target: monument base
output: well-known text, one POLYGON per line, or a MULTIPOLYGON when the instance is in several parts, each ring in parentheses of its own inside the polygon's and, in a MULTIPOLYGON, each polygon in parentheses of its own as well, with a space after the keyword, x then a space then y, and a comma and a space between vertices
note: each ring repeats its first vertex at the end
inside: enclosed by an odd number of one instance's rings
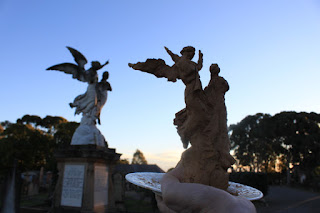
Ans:
POLYGON ((61 149, 56 151, 55 156, 57 160, 59 176, 55 191, 53 203, 53 212, 62 213, 66 212, 71 213, 75 212, 80 213, 103 213, 115 207, 113 195, 112 180, 111 176, 113 168, 115 164, 119 159, 121 154, 116 153, 114 149, 93 145, 72 145, 67 148, 61 149))

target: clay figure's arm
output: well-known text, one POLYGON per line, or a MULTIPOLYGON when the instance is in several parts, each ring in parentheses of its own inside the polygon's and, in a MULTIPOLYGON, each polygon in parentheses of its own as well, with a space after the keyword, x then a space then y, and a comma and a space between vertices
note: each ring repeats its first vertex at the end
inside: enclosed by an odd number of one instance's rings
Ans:
POLYGON ((199 72, 202 68, 203 64, 203 55, 200 49, 199 51, 199 57, 197 65, 197 69, 199 72))
POLYGON ((109 64, 109 60, 108 60, 103 64, 102 64, 100 69, 104 67, 105 65, 109 64))
POLYGON ((166 47, 164 47, 167 52, 171 57, 174 62, 176 62, 181 58, 176 54, 172 53, 172 51, 171 51, 166 47))

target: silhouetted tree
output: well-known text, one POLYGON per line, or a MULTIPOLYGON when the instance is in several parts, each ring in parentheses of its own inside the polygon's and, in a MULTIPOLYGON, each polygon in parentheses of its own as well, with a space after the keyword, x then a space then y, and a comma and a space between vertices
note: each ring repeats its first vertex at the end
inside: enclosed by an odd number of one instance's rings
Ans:
POLYGON ((271 120, 274 125, 274 129, 275 137, 279 142, 282 147, 286 150, 282 153, 287 156, 287 160, 294 165, 298 165, 306 172, 311 171, 320 164, 320 115, 315 113, 298 112, 282 112, 273 116, 271 120))
POLYGON ((52 134, 56 133, 56 129, 58 126, 59 125, 63 123, 67 123, 68 122, 65 118, 57 116, 46 116, 46 117, 42 119, 41 126, 45 127, 46 128, 48 133, 54 135, 52 134))
POLYGON ((5 128, 7 127, 12 123, 7 120, 5 121, 0 122, 0 123, 4 129, 5 128))
POLYGON ((116 163, 121 164, 129 164, 129 163, 128 159, 121 159, 116 163))
POLYGON ((68 122, 65 118, 54 116, 46 116, 43 120, 39 116, 31 115, 25 115, 15 123, 11 123, 7 121, 1 122, 1 126, 3 127, 3 132, 0 131, 0 153, 1 159, 0 164, 0 168, 10 167, 16 158, 18 161, 18 165, 22 171, 29 170, 36 170, 43 166, 44 167, 50 169, 55 168, 55 160, 53 154, 53 152, 58 143, 66 143, 70 144, 73 133, 75 129, 79 124, 75 122, 68 122))
POLYGON ((34 127, 40 126, 42 125, 42 121, 41 117, 34 115, 27 115, 29 114, 25 115, 20 119, 17 119, 17 123, 22 124, 30 124, 34 127))
POLYGON ((266 171, 270 168, 269 163, 275 160, 280 151, 279 149, 274 149, 275 142, 270 135, 270 121, 271 116, 268 114, 257 113, 257 114, 252 116, 248 116, 239 123, 235 125, 231 125, 229 128, 231 146, 234 151, 236 157, 241 165, 250 167, 250 170, 262 170, 266 171))
POLYGON ((42 118, 36 115, 27 115, 29 114, 25 115, 20 119, 17 119, 17 123, 22 124, 30 124, 35 128, 39 127, 43 130, 52 135, 57 131, 56 129, 60 124, 69 122, 65 119, 65 118, 57 116, 49 116, 49 115, 42 119, 42 118))
POLYGON ((147 164, 147 161, 144 156, 142 152, 138 149, 137 149, 133 156, 132 163, 133 164, 147 164))
POLYGON ((40 130, 33 127, 29 124, 24 125, 24 124, 15 123, 8 126, 1 134, 3 136, 0 140, 0 151, 1 159, 0 163, 2 168, 9 167, 13 164, 15 158, 18 160, 19 167, 23 170, 38 169, 42 166, 45 166, 47 162, 54 146, 53 141, 53 137, 49 135, 45 134, 40 130))
POLYGON ((55 129, 56 131, 54 135, 54 139, 56 144, 58 145, 67 146, 65 145, 70 145, 72 138, 73 135, 75 131, 79 125, 79 123, 75 122, 65 122, 57 125, 55 129))
POLYGON ((294 165, 300 165, 301 168, 306 171, 311 171, 317 167, 320 163, 320 115, 315 113, 282 112, 272 116, 265 114, 259 113, 255 115, 246 117, 239 123, 235 125, 231 125, 229 129, 231 145, 235 152, 235 155, 241 165, 248 166, 253 169, 257 168, 264 171, 269 171, 270 165, 274 166, 274 161, 277 159, 281 159, 288 167, 290 162, 294 165))

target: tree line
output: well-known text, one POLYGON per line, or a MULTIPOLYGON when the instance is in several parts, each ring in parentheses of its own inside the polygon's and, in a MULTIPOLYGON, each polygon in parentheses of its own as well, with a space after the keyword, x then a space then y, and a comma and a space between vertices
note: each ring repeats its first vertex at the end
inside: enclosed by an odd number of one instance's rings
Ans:
POLYGON ((1 159, 0 164, 1 172, 5 172, 8 168, 12 167, 14 161, 17 161, 20 171, 35 170, 39 170, 42 166, 47 170, 55 170, 56 165, 54 155, 54 149, 59 146, 69 145, 75 129, 80 125, 76 122, 68 122, 65 118, 57 116, 47 116, 43 118, 35 115, 25 115, 21 118, 17 119, 16 123, 12 123, 8 121, 4 121, 0 123, 0 151, 1 159))
MULTIPOLYGON (((313 173, 320 173, 320 114, 315 113, 297 112, 283 112, 273 115, 267 114, 259 113, 245 117, 243 120, 236 124, 229 126, 229 134, 232 149, 240 167, 246 167, 253 171, 271 172, 276 170, 276 166, 280 170, 287 170, 291 166, 299 166, 301 170, 310 175, 313 173)), ((0 168, 4 169, 12 166, 14 160, 17 160, 21 171, 33 170, 37 170, 43 167, 47 170, 55 170, 54 149, 60 146, 64 146, 69 145, 75 130, 80 124, 76 122, 69 122, 65 118, 57 116, 47 116, 43 118, 35 115, 25 115, 14 123, 7 121, 0 122, 0 168)), ((133 156, 131 164, 147 164, 147 161, 141 151, 137 149, 133 156)), ((129 163, 128 159, 122 159, 119 163, 129 163)))
MULTIPOLYGON (((59 116, 47 116, 43 118, 36 115, 25 115, 21 118, 17 119, 15 123, 7 121, 0 122, 0 154, 1 158, 0 163, 0 173, 6 173, 13 165, 14 160, 18 162, 19 169, 21 172, 31 170, 38 170, 42 167, 46 170, 56 171, 56 161, 54 157, 54 150, 60 146, 69 146, 74 132, 79 125, 79 123, 71 121, 71 122, 64 118, 59 116)), ((132 158, 132 164, 147 164, 147 161, 142 152, 138 148, 132 158)), ((128 159, 121 159, 118 163, 129 164, 128 159)))
MULTIPOLYGON (((143 153, 138 149, 137 149, 133 155, 133 157, 131 163, 132 164, 140 164, 140 165, 144 164, 148 164, 148 163, 143 153)), ((129 163, 128 159, 120 159, 118 163, 123 164, 129 164, 129 163)))
POLYGON ((282 112, 274 115, 259 113, 245 117, 242 121, 234 125, 229 125, 229 132, 231 147, 238 162, 239 166, 248 167, 251 171, 274 172, 277 166, 280 171, 289 169, 289 167, 299 167, 299 169, 309 176, 315 173, 319 173, 320 165, 320 114, 315 113, 297 112, 290 111, 288 112, 282 112))

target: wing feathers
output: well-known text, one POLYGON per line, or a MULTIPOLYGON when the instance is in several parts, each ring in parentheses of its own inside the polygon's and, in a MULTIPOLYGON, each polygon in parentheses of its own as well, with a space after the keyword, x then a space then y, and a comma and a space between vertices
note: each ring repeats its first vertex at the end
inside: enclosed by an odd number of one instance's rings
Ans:
POLYGON ((47 69, 47 70, 51 70, 62 71, 68 74, 70 74, 77 75, 79 68, 77 65, 70 63, 61 63, 63 64, 58 64, 50 67, 48 68, 47 69))
POLYGON ((84 70, 84 66, 87 62, 87 60, 83 54, 82 54, 78 51, 73 48, 67 46, 68 50, 70 51, 73 56, 75 61, 79 66, 80 67, 84 70))
POLYGON ((157 77, 164 77, 168 79, 168 81, 176 82, 175 81, 180 78, 179 77, 178 71, 173 67, 171 67, 165 64, 165 61, 161 59, 147 59, 146 62, 139 62, 135 64, 129 64, 129 66, 136 70, 138 70, 152 74, 153 74, 157 77))

